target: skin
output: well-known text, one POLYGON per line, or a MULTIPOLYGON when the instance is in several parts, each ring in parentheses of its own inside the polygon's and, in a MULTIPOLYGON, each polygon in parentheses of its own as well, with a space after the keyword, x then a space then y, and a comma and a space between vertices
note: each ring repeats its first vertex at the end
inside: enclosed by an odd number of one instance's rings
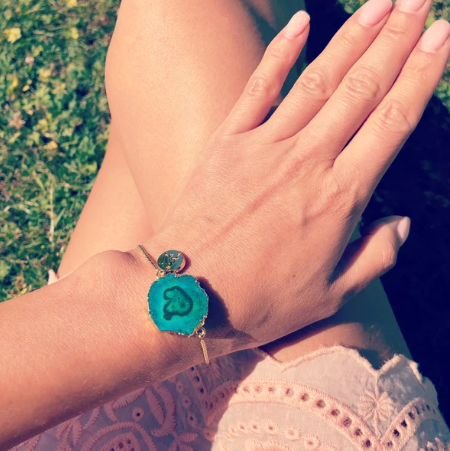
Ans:
MULTIPOLYGON (((127 250, 148 239, 160 227, 162 219, 190 165, 236 102, 252 72, 260 61, 268 41, 273 38, 273 30, 264 26, 258 15, 278 31, 298 9, 298 2, 230 2, 214 1, 198 6, 178 1, 163 5, 124 1, 121 7, 117 25, 109 51, 106 70, 108 96, 113 117, 111 134, 106 157, 94 187, 73 235, 58 272, 61 277, 69 274, 95 253, 110 249, 127 250), (171 17, 171 26, 160 27, 166 17, 171 17), (175 59, 180 69, 172 70, 175 59), (223 65, 226 60, 234 61, 232 65, 223 65), (201 70, 194 70, 200 61, 201 70), (228 32, 216 34, 217 29, 228 32), (257 13, 250 13, 250 6, 257 13)), ((410 356, 380 281, 376 279, 371 285, 332 317, 266 346, 266 350, 279 360, 290 360, 324 346, 339 344, 356 347, 377 367, 396 352, 410 356)), ((293 67, 284 85, 284 92, 288 92, 298 78, 297 70, 293 67)), ((342 41, 337 40, 329 45, 328 55, 343 53, 342 41)), ((281 108, 276 116, 279 130, 286 130, 285 112, 281 108)), ((273 103, 278 106, 283 97, 281 93, 273 103)), ((293 99, 302 102, 314 100, 316 96, 308 99, 293 99)), ((330 65, 330 56, 324 56, 328 59, 322 66, 330 65)), ((356 229, 353 240, 360 236, 356 229)), ((311 84, 314 77, 307 74, 311 84)), ((321 106, 318 98, 316 108, 321 106)))
MULTIPOLYGON (((416 46, 430 3, 416 13, 402 12, 398 3, 382 31, 359 26, 357 12, 338 37, 349 33, 372 34, 370 50, 362 49, 355 66, 335 57, 336 71, 345 75, 319 111, 314 111, 314 98, 304 106, 286 99, 283 103, 293 115, 283 123, 294 129, 293 121, 304 120, 306 124, 286 139, 279 139, 279 129, 271 119, 260 125, 278 96, 286 74, 305 43, 308 27, 295 39, 284 30, 273 40, 234 107, 191 164, 154 235, 143 244, 153 257, 170 247, 182 250, 190 257, 189 274, 207 279, 211 300, 211 316, 207 329, 208 350, 212 358, 252 346, 260 346, 334 314, 352 294, 360 292, 373 280, 393 266, 399 248, 405 237, 398 216, 384 221, 352 244, 347 244, 372 191, 418 121, 443 72, 450 52, 449 40, 434 51, 423 44, 448 32, 448 23, 441 22, 431 27, 416 46), (327 105, 333 104, 339 112, 352 103, 359 112, 350 126, 329 122, 327 105), (351 97, 359 73, 370 60, 378 69, 361 96, 351 97), (376 57, 404 46, 395 56, 400 62, 384 68, 376 57), (398 31, 401 24, 416 38, 407 41, 398 31), (362 127, 344 150, 342 144, 364 122, 362 127), (324 132, 320 142, 316 128, 321 123, 324 132), (326 134, 339 132, 335 142, 326 134), (243 250, 238 256, 232 251, 239 246, 243 250)), ((138 250, 110 251, 95 255, 62 281, 0 306, 0 334, 4 337, 3 350, 8 367, 0 373, 0 391, 4 394, 0 411, 0 443, 5 449, 51 426, 145 384, 162 380, 203 360, 198 341, 159 333, 146 313, 146 293, 155 276, 149 263, 138 250)), ((307 85, 300 81, 290 92, 314 96, 314 91, 301 92, 307 85)), ((122 129, 118 128, 119 140, 124 143, 122 129)))

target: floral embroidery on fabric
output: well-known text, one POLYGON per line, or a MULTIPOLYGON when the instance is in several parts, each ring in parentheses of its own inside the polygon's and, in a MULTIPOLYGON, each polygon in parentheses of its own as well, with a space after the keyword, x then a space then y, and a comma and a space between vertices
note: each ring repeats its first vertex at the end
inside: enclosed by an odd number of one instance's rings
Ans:
POLYGON ((214 440, 216 433, 212 430, 208 428, 204 428, 206 429, 203 429, 203 436, 204 436, 206 440, 210 441, 210 442, 214 440))
MULTIPOLYGON (((377 442, 377 439, 368 425, 346 405, 329 395, 311 387, 292 382, 287 385, 285 381, 263 381, 248 381, 238 386, 236 393, 232 394, 228 401, 228 405, 255 403, 281 404, 285 406, 307 411, 317 415, 344 435, 359 448, 364 441, 377 442), (333 410, 338 415, 332 415, 333 410), (254 390, 255 385, 260 389, 254 390), (275 386, 279 389, 274 390, 275 386)), ((206 423, 211 423, 214 416, 218 414, 217 409, 212 409, 206 423)))
POLYGON ((383 446, 392 450, 401 450, 407 442, 416 432, 423 422, 427 420, 433 420, 440 425, 443 430, 449 431, 437 409, 429 400, 421 398, 416 398, 404 407, 391 424, 380 441, 383 446))
POLYGON ((83 427, 84 430, 88 429, 94 425, 98 418, 100 414, 101 410, 99 407, 96 407, 92 412, 87 422, 83 427))
MULTIPOLYGON (((134 422, 125 422, 123 423, 117 423, 101 429, 99 430, 82 446, 81 451, 91 451, 95 444, 100 440, 106 435, 112 432, 119 431, 126 429, 130 429, 138 432, 144 441, 149 451, 158 451, 152 439, 142 427, 138 424, 134 422)), ((136 437, 131 433, 123 433, 122 438, 127 436, 127 439, 134 440, 130 437, 136 437)), ((120 437, 120 433, 118 436, 120 437)))
POLYGON ((248 430, 246 424, 242 422, 241 422, 237 424, 237 430, 241 432, 246 433, 248 430))
POLYGON ((245 450, 248 451, 292 451, 292 448, 279 442, 273 441, 262 443, 256 440, 248 440, 245 444, 245 450))
POLYGON ((115 413, 115 410, 129 405, 136 401, 144 392, 145 388, 140 389, 136 390, 125 395, 119 398, 104 405, 103 408, 105 412, 109 419, 113 422, 118 422, 119 420, 115 413))
POLYGON ((379 425, 380 421, 387 421, 391 416, 394 410, 393 402, 385 391, 380 394, 377 385, 375 388, 375 392, 372 392, 366 388, 365 392, 361 395, 358 407, 360 413, 366 421, 372 420, 375 431, 380 438, 381 432, 379 429, 379 425))
POLYGON ((56 451, 65 451, 74 449, 69 445, 69 437, 71 436, 74 445, 78 444, 82 433, 82 429, 83 429, 79 420, 81 416, 81 414, 67 421, 62 423, 56 427, 56 436, 60 443, 56 451))
POLYGON ((195 433, 183 433, 185 434, 178 435, 174 435, 175 439, 170 446, 168 451, 178 451, 176 450, 185 451, 195 451, 192 447, 187 444, 191 442, 192 442, 197 438, 197 434, 195 433))
MULTIPOLYGON (((278 443, 290 449, 291 445, 282 443, 282 439, 287 439, 290 443, 302 441, 303 445, 306 449, 325 451, 336 451, 335 447, 328 445, 322 445, 318 437, 314 435, 303 435, 297 427, 293 426, 286 427, 283 431, 279 431, 278 427, 274 427, 274 423, 270 422, 265 424, 265 428, 261 428, 258 421, 254 420, 247 423, 241 421, 229 427, 230 434, 218 434, 217 436, 228 441, 236 442, 235 438, 239 436, 240 434, 248 436, 248 433, 263 434, 270 430, 270 434, 274 436, 274 438, 268 442, 269 444, 278 443), (256 433, 255 426, 259 427, 256 433), (271 428, 267 430, 267 426, 271 426, 271 428)), ((266 444, 261 444, 261 439, 255 439, 246 441, 247 445, 252 447, 259 446, 263 448, 257 448, 258 449, 265 450, 264 446, 269 446, 266 444)))
POLYGON ((199 365, 199 367, 202 371, 202 373, 206 378, 209 382, 212 382, 220 379, 221 375, 221 367, 218 361, 219 360, 212 358, 214 359, 211 359, 209 364, 203 363, 199 365))
POLYGON ((251 432, 259 434, 261 431, 261 427, 258 421, 253 421, 249 424, 248 428, 251 432))
MULTIPOLYGON (((307 411, 319 417, 346 437, 359 450, 364 451, 369 448, 374 448, 382 446, 389 447, 390 451, 400 450, 422 422, 426 419, 433 418, 442 422, 444 428, 446 428, 437 411, 428 401, 428 409, 416 415, 416 423, 401 435, 398 429, 389 430, 379 439, 366 422, 346 405, 333 397, 312 387, 292 382, 288 384, 284 381, 248 380, 239 385, 235 393, 231 394, 227 405, 232 406, 239 404, 259 403, 278 404, 285 406, 307 411)), ((207 424, 211 424, 220 409, 212 408, 207 419, 207 424)), ((405 413, 401 413, 395 418, 393 425, 405 420, 405 413)), ((242 423, 237 426, 242 432, 247 431, 246 426, 242 423)), ((417 398, 412 403, 422 405, 424 400, 417 398)))
POLYGON ((137 439, 133 433, 122 433, 109 441, 101 447, 99 451, 141 451, 141 447, 137 439))
POLYGON ((129 405, 135 401, 144 393, 145 389, 146 388, 142 388, 135 391, 129 393, 117 399, 111 403, 114 410, 115 409, 116 409, 124 407, 129 405))
POLYGON ((183 392, 185 387, 183 383, 181 381, 177 381, 176 384, 176 389, 178 393, 182 393, 183 392))
POLYGON ((166 436, 172 434, 175 430, 177 424, 175 417, 175 404, 174 397, 166 387, 160 385, 157 390, 156 390, 161 397, 164 403, 165 409, 165 419, 163 416, 159 416, 159 418, 156 418, 160 426, 160 427, 152 430, 151 432, 153 436, 157 437, 161 437, 166 436))
POLYGON ((264 428, 266 432, 272 435, 276 435, 278 432, 278 425, 270 420, 268 420, 265 425, 264 428))
POLYGON ((192 403, 192 399, 188 396, 183 396, 182 400, 182 404, 185 409, 189 409, 191 407, 192 403))
POLYGON ((17 446, 12 449, 15 451, 34 451, 40 440, 42 434, 39 434, 31 439, 23 442, 17 446))
POLYGON ((134 421, 139 421, 143 419, 144 417, 144 411, 142 408, 138 407, 137 407, 135 408, 134 408, 132 413, 132 417, 134 421))
POLYGON ((196 427, 198 424, 197 418, 193 412, 188 411, 187 414, 187 420, 189 424, 193 427, 196 427))
POLYGON ((158 423, 159 424, 163 424, 165 416, 163 410, 159 401, 153 391, 149 388, 147 388, 145 392, 148 405, 152 413, 158 423))
POLYGON ((309 435, 304 437, 303 438, 303 443, 306 449, 313 450, 318 450, 321 444, 321 443, 318 437, 317 436, 309 435))
POLYGON ((133 391, 91 411, 73 418, 14 447, 14 451, 111 451, 198 451, 202 450, 223 451, 247 450, 272 451, 300 450, 335 451, 350 448, 361 451, 381 450, 400 451, 412 436, 420 434, 420 441, 423 451, 449 451, 450 433, 438 410, 436 394, 430 382, 420 376, 416 364, 398 355, 377 371, 354 351, 340 346, 317 351, 288 364, 276 363, 260 352, 249 350, 213 360, 211 367, 201 363, 165 381, 133 391), (384 433, 380 438, 380 428, 384 433))
POLYGON ((296 441, 300 440, 301 434, 299 430, 297 428, 293 427, 290 427, 285 430, 285 436, 288 440, 292 441, 296 441))

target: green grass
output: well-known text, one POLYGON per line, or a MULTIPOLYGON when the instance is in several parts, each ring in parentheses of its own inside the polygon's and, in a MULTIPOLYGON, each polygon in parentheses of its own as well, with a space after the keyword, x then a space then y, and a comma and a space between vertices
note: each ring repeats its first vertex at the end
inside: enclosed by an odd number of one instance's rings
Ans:
POLYGON ((104 153, 108 132, 109 117, 104 87, 104 63, 108 44, 114 25, 118 2, 110 0, 85 1, 15 0, 2 0, 0 4, 0 102, 1 109, 0 122, 0 299, 5 299, 22 294, 46 283, 48 268, 57 266, 91 187, 104 153))
MULTIPOLYGON (((103 73, 107 47, 114 25, 118 1, 106 0, 89 1, 85 0, 1 0, 0 5, 0 152, 0 301, 28 292, 46 283, 48 268, 57 267, 93 182, 102 159, 107 141, 109 117, 104 87, 103 73)), ((448 73, 438 89, 438 95, 446 105, 450 106, 450 74, 448 73)), ((428 24, 437 16, 449 17, 449 10, 446 4, 437 2, 428 24)), ((360 0, 344 0, 346 11, 351 13, 360 4, 360 0)))

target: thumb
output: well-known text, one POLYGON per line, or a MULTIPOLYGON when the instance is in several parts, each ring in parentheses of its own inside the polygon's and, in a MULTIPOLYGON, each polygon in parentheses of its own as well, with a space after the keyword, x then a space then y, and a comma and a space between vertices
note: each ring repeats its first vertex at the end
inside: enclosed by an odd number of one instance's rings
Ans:
POLYGON ((395 266, 399 249, 404 243, 408 236, 410 228, 410 218, 399 216, 389 216, 371 224, 363 231, 363 235, 358 239, 348 245, 335 271, 335 275, 333 278, 333 284, 337 285, 338 291, 346 297, 347 294, 355 294, 361 291, 375 279, 390 270, 395 266))

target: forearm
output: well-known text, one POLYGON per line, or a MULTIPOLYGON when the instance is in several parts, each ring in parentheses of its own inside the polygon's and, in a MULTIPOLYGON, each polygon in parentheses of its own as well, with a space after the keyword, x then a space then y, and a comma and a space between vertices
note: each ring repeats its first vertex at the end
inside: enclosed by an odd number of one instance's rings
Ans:
MULTIPOLYGON (((249 8, 246 1, 235 0, 229 1, 216 0, 187 2, 182 0, 171 1, 159 0, 151 1, 122 1, 114 35, 109 48, 106 64, 106 85, 111 113, 124 154, 143 203, 155 231, 160 229, 163 219, 188 168, 233 107, 249 78, 261 59, 267 43, 275 34, 265 21, 279 28, 297 10, 285 11, 279 19, 273 10, 275 2, 268 0, 258 0, 256 8, 249 8)), ((300 8, 303 2, 299 2, 296 7, 300 8)), ((283 1, 278 9, 283 10, 283 1)))
POLYGON ((162 380, 194 363, 199 363, 202 356, 199 344, 180 338, 169 338, 158 331, 149 317, 146 299, 148 287, 156 277, 150 265, 128 253, 108 252, 94 257, 69 276, 57 283, 0 305, 0 335, 2 339, 2 363, 0 373, 0 450, 7 449, 44 430, 81 413, 105 403, 113 398, 147 384, 162 380))

